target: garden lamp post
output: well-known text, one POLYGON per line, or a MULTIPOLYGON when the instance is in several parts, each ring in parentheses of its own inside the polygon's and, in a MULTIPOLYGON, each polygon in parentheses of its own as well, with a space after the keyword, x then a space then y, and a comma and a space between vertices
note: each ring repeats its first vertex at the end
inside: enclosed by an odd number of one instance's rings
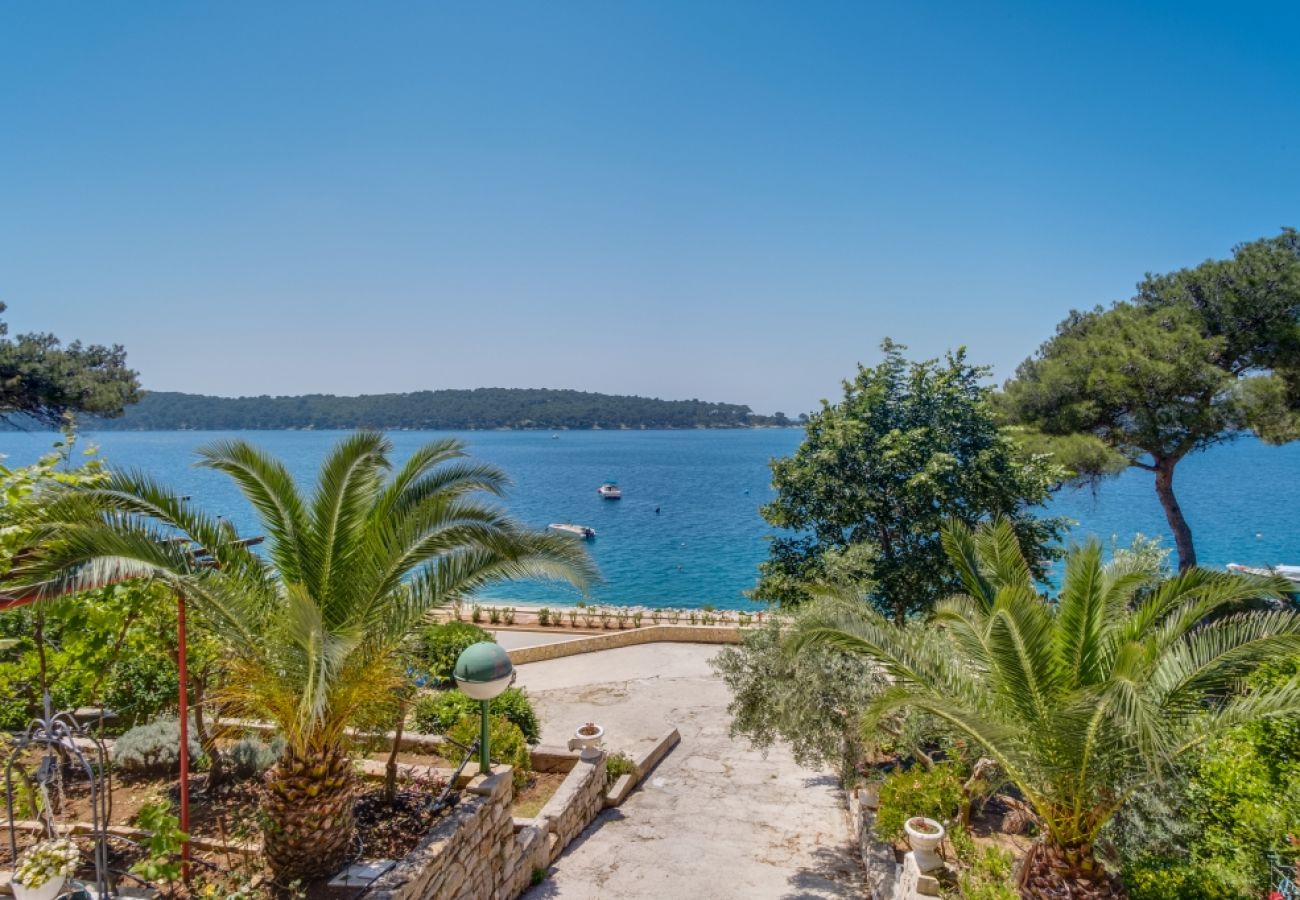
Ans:
POLYGON ((460 654, 455 665, 453 675, 459 689, 469 697, 480 702, 481 714, 480 757, 480 773, 490 774, 489 739, 489 702, 511 686, 515 678, 514 668, 505 649, 495 642, 479 642, 468 647, 460 654))

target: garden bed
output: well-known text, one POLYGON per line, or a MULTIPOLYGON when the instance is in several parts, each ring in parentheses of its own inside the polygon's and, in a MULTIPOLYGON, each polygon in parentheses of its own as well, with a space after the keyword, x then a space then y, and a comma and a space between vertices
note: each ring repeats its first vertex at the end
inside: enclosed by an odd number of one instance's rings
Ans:
MULTIPOLYGON (((260 779, 230 782, 212 791, 206 790, 206 775, 197 775, 190 778, 190 835, 196 887, 209 883, 222 891, 263 883, 269 877, 260 854, 261 841, 259 807, 266 791, 260 779)), ((381 783, 365 778, 355 806, 357 821, 356 858, 401 858, 410 852, 449 812, 448 807, 433 813, 428 806, 446 785, 446 776, 430 775, 426 766, 445 761, 422 755, 411 760, 421 764, 414 774, 408 764, 399 769, 398 793, 391 804, 383 799, 381 783)), ((179 779, 173 776, 123 778, 117 775, 111 780, 109 828, 110 869, 131 884, 132 877, 120 875, 147 857, 140 844, 148 834, 136 827, 139 814, 147 807, 165 803, 171 815, 179 814, 179 779)), ((70 830, 86 861, 92 859, 90 788, 85 782, 70 782, 63 791, 55 817, 61 829, 70 830)), ((19 815, 16 838, 20 852, 42 837, 40 825, 19 815)), ((10 827, 0 832, 0 868, 12 869, 14 863, 9 845, 10 827)), ((77 877, 93 880, 93 869, 83 867, 77 877)), ((176 885, 176 897, 191 894, 176 885)))
POLYGON ((531 774, 524 787, 516 791, 512 804, 512 814, 519 818, 534 818, 542 809, 564 781, 568 773, 557 772, 545 773, 536 772, 531 774))

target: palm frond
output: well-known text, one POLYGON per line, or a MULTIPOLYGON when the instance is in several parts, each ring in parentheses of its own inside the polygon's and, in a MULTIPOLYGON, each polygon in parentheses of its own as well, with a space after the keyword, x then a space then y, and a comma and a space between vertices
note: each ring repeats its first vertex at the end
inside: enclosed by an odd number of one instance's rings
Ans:
POLYGON ((282 463, 243 440, 216 441, 198 449, 199 466, 222 472, 232 478, 241 492, 255 508, 268 537, 269 556, 282 577, 289 581, 301 581, 306 523, 302 500, 294 480, 282 463))

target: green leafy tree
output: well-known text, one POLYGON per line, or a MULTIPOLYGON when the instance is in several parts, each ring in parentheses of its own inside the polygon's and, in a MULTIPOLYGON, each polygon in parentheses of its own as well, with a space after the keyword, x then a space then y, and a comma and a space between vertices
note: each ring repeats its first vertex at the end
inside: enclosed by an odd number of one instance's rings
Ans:
POLYGON ((896 681, 871 710, 872 715, 903 707, 925 712, 967 736, 997 763, 1036 811, 1043 835, 1028 863, 1028 897, 1120 896, 1123 888, 1098 862, 1094 849, 1099 831, 1134 792, 1162 776, 1180 757, 1237 724, 1300 712, 1300 678, 1247 691, 1246 678, 1269 658, 1300 652, 1300 614, 1286 610, 1243 612, 1250 603, 1279 597, 1283 583, 1192 569, 1164 581, 1131 558, 1104 565, 1101 545, 1094 541, 1070 551, 1058 598, 1039 596, 1014 530, 1004 521, 972 531, 955 522, 944 529, 944 545, 967 591, 936 606, 932 629, 899 629, 863 603, 819 607, 791 638, 791 648, 830 647, 875 661, 896 681))
POLYGON ((1181 569, 1197 564, 1193 536, 1173 490, 1177 464, 1190 454, 1251 431, 1270 443, 1283 443, 1300 435, 1300 235, 1288 228, 1281 236, 1238 246, 1231 259, 1212 261, 1170 274, 1147 276, 1133 301, 1087 312, 1072 312, 1036 355, 1022 364, 1001 398, 1008 416, 1046 436, 1070 441, 1056 444, 1062 462, 1084 476, 1103 476, 1132 465, 1150 472, 1178 550, 1181 569))
MULTIPOLYGON (((127 368, 125 350, 120 346, 83 345, 77 340, 65 346, 53 335, 36 333, 7 338, 8 326, 0 320, 0 421, 24 417, 49 425, 61 424, 67 414, 82 412, 104 417, 120 416, 126 406, 140 399, 141 394, 136 372, 127 368)), ((7 308, 0 302, 0 314, 7 308)))
POLYGON ((795 655, 784 652, 785 623, 770 619, 765 625, 745 631, 742 645, 724 648, 712 663, 733 697, 727 709, 731 717, 730 734, 746 736, 755 747, 766 750, 779 741, 789 744, 798 763, 813 767, 832 766, 847 785, 854 781, 865 750, 860 714, 881 691, 882 680, 876 668, 869 661, 817 648, 795 655))
POLYGON ((243 441, 223 441, 202 448, 200 465, 227 474, 256 509, 267 537, 265 556, 254 553, 217 520, 142 474, 113 473, 105 485, 70 492, 49 507, 42 529, 44 555, 29 567, 34 576, 57 573, 76 584, 126 578, 149 578, 188 598, 229 648, 229 679, 222 692, 247 714, 271 720, 286 740, 284 752, 266 778, 264 845, 268 859, 279 879, 307 878, 334 872, 350 852, 354 824, 352 808, 356 779, 344 730, 371 707, 388 703, 405 674, 400 663, 404 642, 430 608, 494 580, 519 577, 558 577, 582 586, 596 575, 592 562, 578 543, 518 525, 477 495, 503 493, 506 477, 493 467, 463 461, 463 445, 453 439, 429 443, 393 472, 390 443, 380 434, 360 432, 339 441, 323 462, 314 492, 305 497, 281 463, 243 441))
POLYGON ((900 623, 908 614, 925 610, 958 584, 944 563, 939 531, 944 519, 955 518, 972 524, 994 515, 1008 517, 1038 573, 1050 553, 1044 548, 1059 535, 1061 521, 1034 516, 1033 507, 1043 502, 1061 473, 1041 457, 1024 457, 1012 439, 999 430, 984 381, 989 370, 967 364, 963 349, 942 361, 908 362, 903 347, 888 340, 883 343, 884 360, 874 368, 859 367, 856 378, 844 383, 844 397, 838 404, 826 403, 807 423, 805 440, 793 456, 771 463, 777 498, 760 510, 767 523, 791 533, 775 538, 753 597, 790 605, 805 601, 809 582, 871 583, 870 600, 900 623))

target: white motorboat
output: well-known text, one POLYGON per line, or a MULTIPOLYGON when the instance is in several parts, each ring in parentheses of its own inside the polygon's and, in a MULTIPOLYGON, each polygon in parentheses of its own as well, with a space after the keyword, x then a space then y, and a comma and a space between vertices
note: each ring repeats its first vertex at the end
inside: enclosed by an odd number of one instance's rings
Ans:
POLYGON ((1225 567, 1230 571, 1241 574, 1248 574, 1266 576, 1280 576, 1288 580, 1300 588, 1300 565, 1278 565, 1270 567, 1262 567, 1248 566, 1234 563, 1230 563, 1225 567))
POLYGON ((564 532, 570 534, 589 540, 595 538, 596 534, 596 530, 588 526, 570 523, 553 523, 548 526, 549 529, 564 532))
POLYGON ((615 481, 606 481, 596 490, 605 500, 617 500, 621 498, 621 490, 615 481))

